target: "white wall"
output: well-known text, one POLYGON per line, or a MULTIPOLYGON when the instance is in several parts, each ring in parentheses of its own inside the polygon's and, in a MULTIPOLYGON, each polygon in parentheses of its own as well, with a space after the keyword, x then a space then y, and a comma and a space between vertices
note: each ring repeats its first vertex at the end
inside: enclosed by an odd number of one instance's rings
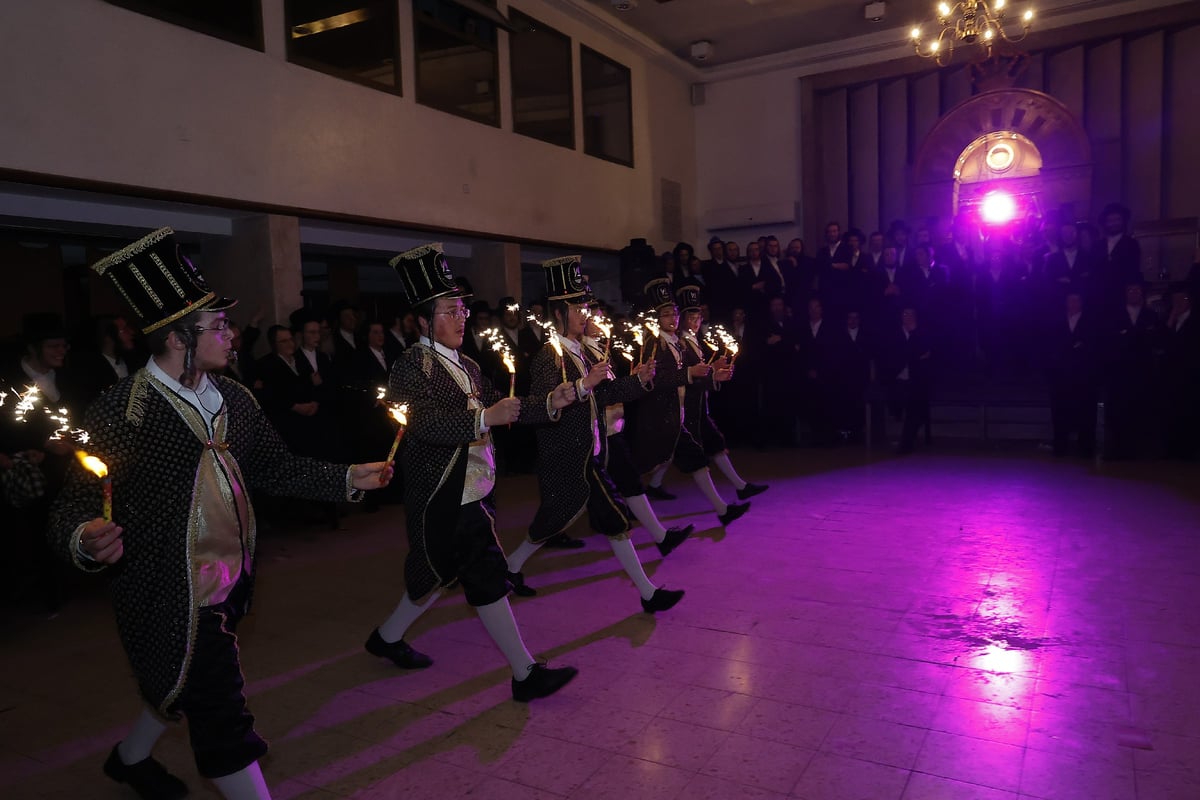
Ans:
POLYGON ((279 1, 266 0, 267 54, 254 51, 94 0, 4 0, 4 24, 0 29, 0 109, 0 168, 48 176, 43 180, 78 179, 242 201, 256 206, 293 208, 417 226, 441 227, 599 248, 619 248, 634 236, 656 241, 661 225, 659 182, 665 177, 684 184, 685 230, 694 225, 695 150, 693 140, 661 122, 677 119, 685 132, 692 124, 687 82, 625 46, 565 16, 539 0, 511 4, 632 69, 635 129, 633 169, 420 106, 411 92, 413 70, 410 6, 401 2, 404 98, 288 64, 282 55, 279 1))
POLYGON ((799 80, 791 69, 706 84, 706 103, 695 108, 698 206, 702 211, 699 221, 701 245, 713 233, 739 242, 744 250, 746 242, 768 232, 777 235, 784 244, 799 233, 800 220, 796 216, 800 199, 800 142, 801 122, 799 80))

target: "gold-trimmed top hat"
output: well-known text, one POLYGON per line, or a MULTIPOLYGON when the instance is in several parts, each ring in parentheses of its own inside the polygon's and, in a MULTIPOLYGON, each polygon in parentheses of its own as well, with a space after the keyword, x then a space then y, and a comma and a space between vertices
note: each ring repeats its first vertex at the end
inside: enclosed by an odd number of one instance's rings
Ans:
POLYGON ((139 319, 143 333, 150 333, 197 311, 220 311, 234 307, 238 301, 219 296, 211 290, 201 273, 180 251, 172 228, 163 227, 94 264, 92 269, 111 283, 139 319))
POLYGON ((541 265, 545 271, 546 285, 546 297, 548 301, 586 298, 589 294, 589 288, 581 272, 581 255, 572 255, 543 261, 541 265))
POLYGON ((645 284, 643 291, 649 307, 657 311, 676 305, 669 279, 661 277, 652 280, 645 284))
POLYGON ((677 300, 677 304, 683 312, 694 311, 699 311, 701 303, 701 288, 697 285, 691 284, 682 286, 676 290, 675 295, 677 300))
POLYGON ((429 243, 403 252, 390 260, 389 264, 401 278, 405 294, 411 308, 442 297, 463 298, 469 295, 451 273, 440 243, 429 243))

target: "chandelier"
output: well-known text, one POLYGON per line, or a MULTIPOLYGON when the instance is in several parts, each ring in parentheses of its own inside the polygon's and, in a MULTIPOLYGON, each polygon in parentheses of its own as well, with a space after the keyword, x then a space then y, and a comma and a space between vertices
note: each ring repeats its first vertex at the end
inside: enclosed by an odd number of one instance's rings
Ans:
POLYGON ((1032 26, 1033 10, 1028 8, 1020 17, 1021 33, 1008 34, 1004 29, 1005 22, 1006 0, 993 0, 990 4, 984 0, 961 0, 953 5, 943 0, 937 4, 936 20, 941 29, 933 37, 925 38, 919 26, 911 29, 911 40, 918 56, 934 59, 939 66, 944 66, 951 61, 956 44, 979 45, 987 56, 991 54, 992 46, 1001 40, 1008 42, 1018 42, 1025 38, 1032 26))

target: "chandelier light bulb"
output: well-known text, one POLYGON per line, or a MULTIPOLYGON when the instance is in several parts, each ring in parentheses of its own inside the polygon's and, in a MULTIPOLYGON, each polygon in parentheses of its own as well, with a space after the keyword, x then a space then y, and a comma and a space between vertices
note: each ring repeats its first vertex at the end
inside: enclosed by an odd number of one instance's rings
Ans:
POLYGON ((1024 12, 1023 18, 1026 23, 1028 23, 1032 21, 1034 14, 1033 9, 1029 9, 1024 12))
POLYGON ((911 31, 911 38, 915 40, 919 40, 921 36, 921 31, 919 27, 914 27, 911 31))
POLYGON ((991 28, 987 28, 984 32, 984 39, 990 42, 993 37, 993 32, 991 28))
POLYGON ((944 2, 942 2, 937 6, 940 17, 945 17, 949 16, 951 10, 949 6, 944 2))
POLYGON ((933 52, 939 51, 940 41, 935 39, 930 44, 930 51, 933 52))
POLYGON ((993 4, 993 9, 998 12, 1002 10, 1005 6, 1005 0, 996 0, 993 4))

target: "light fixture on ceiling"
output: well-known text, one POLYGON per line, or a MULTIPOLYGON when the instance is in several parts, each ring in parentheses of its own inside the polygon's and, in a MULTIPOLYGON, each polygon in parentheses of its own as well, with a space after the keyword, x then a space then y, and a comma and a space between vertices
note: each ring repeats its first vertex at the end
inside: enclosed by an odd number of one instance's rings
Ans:
POLYGON ((941 0, 936 7, 936 21, 940 29, 936 34, 927 39, 919 26, 911 28, 910 39, 918 56, 934 59, 939 66, 945 66, 952 58, 956 44, 978 45, 989 56, 993 46, 1001 41, 1013 43, 1023 40, 1032 26, 1034 13, 1032 8, 1026 9, 1020 18, 1020 32, 1011 34, 1005 31, 1007 0, 993 0, 990 4, 984 0, 962 0, 952 5, 946 0, 941 0))

